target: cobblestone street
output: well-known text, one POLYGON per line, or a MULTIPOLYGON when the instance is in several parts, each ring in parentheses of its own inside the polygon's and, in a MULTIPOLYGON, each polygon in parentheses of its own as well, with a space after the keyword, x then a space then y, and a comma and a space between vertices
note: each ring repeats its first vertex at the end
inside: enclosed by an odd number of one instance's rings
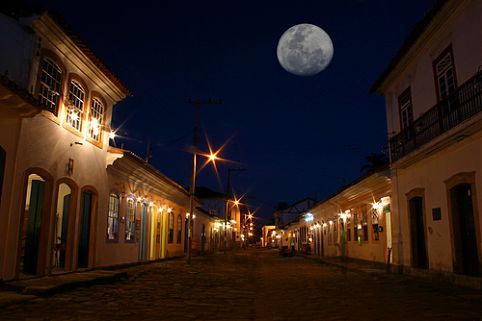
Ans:
POLYGON ((205 257, 195 257, 191 266, 186 265, 185 260, 173 260, 125 269, 130 277, 126 280, 111 284, 90 286, 8 307, 0 311, 0 320, 308 320, 482 320, 482 292, 474 290, 465 289, 394 274, 387 274, 379 270, 349 271, 300 257, 282 258, 273 250, 250 249, 205 257))

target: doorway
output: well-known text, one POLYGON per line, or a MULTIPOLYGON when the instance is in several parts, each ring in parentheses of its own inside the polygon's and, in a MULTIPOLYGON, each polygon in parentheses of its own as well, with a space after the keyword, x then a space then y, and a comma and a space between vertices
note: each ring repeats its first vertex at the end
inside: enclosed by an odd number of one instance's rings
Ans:
POLYGON ((20 271, 26 274, 33 275, 37 274, 37 268, 39 256, 39 250, 41 227, 43 211, 45 188, 45 180, 37 174, 32 174, 28 176, 28 180, 22 226, 20 252, 20 271))
POLYGON ((477 245, 477 238, 476 234, 471 185, 463 183, 456 186, 450 189, 450 196, 452 220, 454 243, 454 272, 469 275, 478 275, 479 271, 479 259, 477 245))
POLYGON ((92 217, 93 203, 93 193, 90 191, 83 191, 81 199, 81 214, 79 230, 78 260, 78 268, 87 268, 89 265, 89 258, 90 236, 90 225, 92 217))
POLYGON ((66 258, 67 242, 69 221, 72 219, 70 217, 72 201, 72 191, 68 184, 62 183, 58 186, 57 203, 57 209, 54 221, 54 231, 52 262, 53 271, 64 270, 66 266, 66 258))
POLYGON ((145 261, 147 260, 147 256, 148 230, 148 208, 147 204, 143 203, 142 202, 141 208, 140 227, 140 232, 139 253, 139 261, 145 261))
POLYGON ((418 268, 428 268, 428 260, 426 247, 425 228, 424 216, 423 203, 423 197, 417 196, 409 199, 409 213, 410 219, 411 237, 412 259, 412 266, 418 268))

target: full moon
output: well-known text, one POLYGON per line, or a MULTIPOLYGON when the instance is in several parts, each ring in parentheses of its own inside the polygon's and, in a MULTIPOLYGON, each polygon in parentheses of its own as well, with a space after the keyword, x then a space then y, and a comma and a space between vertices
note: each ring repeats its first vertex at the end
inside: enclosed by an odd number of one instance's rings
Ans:
POLYGON ((288 29, 281 37, 278 43, 277 50, 277 57, 282 67, 287 71, 293 74, 301 76, 309 76, 316 75, 327 67, 331 61, 333 56, 334 50, 332 41, 328 34, 322 29, 314 25, 305 23, 296 25, 288 29))

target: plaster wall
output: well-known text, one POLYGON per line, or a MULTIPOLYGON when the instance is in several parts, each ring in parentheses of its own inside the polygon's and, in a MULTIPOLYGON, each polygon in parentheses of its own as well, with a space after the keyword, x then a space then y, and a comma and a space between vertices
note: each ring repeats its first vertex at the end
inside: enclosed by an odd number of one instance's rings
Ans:
POLYGON ((448 46, 452 46, 457 82, 459 86, 476 74, 482 64, 482 41, 482 1, 462 1, 436 31, 431 31, 428 36, 421 41, 415 46, 417 50, 410 59, 409 63, 394 70, 395 76, 384 90, 388 130, 390 136, 400 132, 400 122, 398 96, 410 86, 411 90, 413 110, 413 118, 416 119, 426 111, 437 104, 437 97, 433 66, 433 62, 448 46))
POLYGON ((0 13, 0 33, 2 36, 2 41, 0 41, 0 74, 8 77, 8 78, 24 88, 28 88, 29 79, 28 75, 30 70, 36 42, 36 36, 28 26, 20 23, 16 20, 10 17, 0 13))
MULTIPOLYGON (((449 211, 446 186, 445 181, 458 173, 475 172, 475 193, 474 213, 482 211, 482 131, 479 132, 457 143, 406 168, 397 169, 393 176, 394 199, 393 204, 394 234, 394 248, 401 252, 395 260, 400 262, 404 265, 411 265, 411 251, 408 209, 408 201, 406 194, 419 187, 424 190, 424 210, 426 227, 425 228, 429 265, 429 269, 452 272, 453 268, 452 259, 452 244, 449 220, 449 211), (441 208, 441 220, 434 221, 432 215, 432 208, 441 208)), ((482 229, 480 217, 478 223, 478 231, 482 229)), ((480 243, 478 249, 482 248, 480 243)), ((480 232, 478 240, 480 242, 480 232)))

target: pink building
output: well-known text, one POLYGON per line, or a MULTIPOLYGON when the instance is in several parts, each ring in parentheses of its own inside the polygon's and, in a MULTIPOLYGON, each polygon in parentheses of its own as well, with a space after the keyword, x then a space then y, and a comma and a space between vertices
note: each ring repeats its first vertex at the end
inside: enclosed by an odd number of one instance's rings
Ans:
POLYGON ((454 0, 437 1, 437 3, 412 32, 386 70, 371 89, 385 97, 392 173, 392 205, 394 262, 406 270, 417 269, 443 273, 453 272, 468 275, 479 275, 482 271, 482 249, 480 212, 482 208, 482 73, 482 2, 475 0, 464 1, 454 0))
POLYGON ((0 31, 2 38, 0 45, 0 68, 3 74, 0 86, 0 144, 4 161, 0 162, 3 181, 1 192, 0 217, 0 279, 10 279, 27 275, 42 275, 57 270, 66 271, 96 266, 100 254, 96 249, 96 244, 105 240, 105 232, 99 228, 98 222, 107 211, 108 197, 106 166, 112 109, 115 104, 130 94, 128 90, 102 63, 97 57, 54 16, 49 13, 17 11, 13 7, 8 15, 0 13, 0 31))

